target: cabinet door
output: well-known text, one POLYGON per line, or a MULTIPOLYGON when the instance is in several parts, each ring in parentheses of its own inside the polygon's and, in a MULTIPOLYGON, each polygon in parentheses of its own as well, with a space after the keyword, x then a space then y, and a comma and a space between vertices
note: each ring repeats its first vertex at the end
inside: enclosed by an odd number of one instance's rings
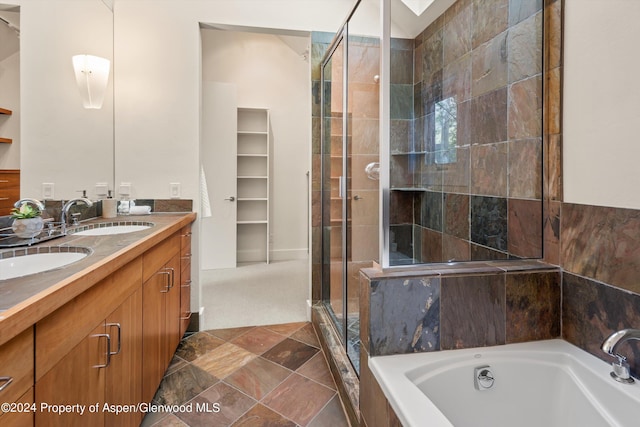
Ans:
POLYGON ((97 327, 36 383, 35 397, 38 410, 35 415, 36 425, 41 426, 79 427, 90 426, 95 427, 104 426, 104 415, 102 411, 102 405, 105 400, 105 379, 106 371, 105 366, 109 363, 108 348, 108 341, 106 337, 104 323, 100 323, 97 327), (85 408, 84 414, 80 415, 78 411, 59 414, 42 409, 42 404, 55 405, 72 405, 76 408, 85 408), (92 412, 88 411, 89 406, 96 403, 100 405, 100 410, 92 412))
POLYGON ((165 331, 166 307, 166 300, 165 296, 168 291, 167 275, 159 271, 147 280, 143 286, 143 350, 142 381, 142 402, 151 402, 153 397, 166 369, 166 353, 164 349, 166 345, 165 331))
MULTIPOLYGON (((106 371, 106 400, 109 404, 132 405, 141 402, 142 390, 142 292, 140 288, 133 294, 115 311, 106 319, 106 329, 111 337, 111 364, 106 371)), ((110 427, 123 426, 137 426, 141 423, 143 414, 139 412, 123 413, 116 415, 112 412, 105 412, 105 424, 110 427)))
MULTIPOLYGON (((33 328, 29 328, 11 340, 0 347, 0 399, 1 403, 9 403, 18 402, 23 404, 28 403, 33 403, 34 359, 33 334, 33 328)), ((0 426, 33 426, 33 412, 13 412, 3 413, 0 408, 0 426)))

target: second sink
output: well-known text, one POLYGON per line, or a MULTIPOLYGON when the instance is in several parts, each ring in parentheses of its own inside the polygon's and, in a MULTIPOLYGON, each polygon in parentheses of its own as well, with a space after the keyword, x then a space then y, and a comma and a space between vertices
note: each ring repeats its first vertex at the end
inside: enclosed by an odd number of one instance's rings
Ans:
POLYGON ((149 222, 125 221, 118 222, 96 223, 82 226, 69 230, 69 234, 81 236, 95 236, 110 235, 130 233, 144 230, 152 227, 155 225, 149 222))

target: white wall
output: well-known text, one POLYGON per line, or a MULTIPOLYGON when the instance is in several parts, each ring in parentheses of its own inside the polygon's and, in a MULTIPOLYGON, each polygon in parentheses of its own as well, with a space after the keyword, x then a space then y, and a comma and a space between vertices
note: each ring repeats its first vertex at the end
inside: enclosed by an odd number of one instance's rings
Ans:
POLYGON ((113 174, 113 101, 111 83, 108 88, 102 110, 85 110, 76 84, 71 58, 75 54, 88 53, 112 59, 112 14, 101 0, 28 0, 21 5, 21 170, 21 196, 42 198, 41 187, 43 182, 55 183, 55 198, 69 198, 79 196, 78 190, 87 190, 89 197, 95 197, 95 183, 100 182, 111 183, 113 174))
POLYGON ((565 0, 565 11, 563 113, 563 163, 564 201, 574 203, 640 209, 640 168, 638 164, 640 157, 638 126, 640 122, 640 84, 636 78, 640 73, 640 59, 637 54, 640 37, 640 2, 633 0, 565 0))
MULTIPOLYGON (((202 77, 204 81, 232 83, 237 87, 238 107, 270 108, 272 138, 271 203, 271 260, 302 258, 307 257, 307 223, 308 183, 306 173, 310 168, 311 125, 310 72, 308 63, 277 35, 215 30, 202 30, 202 77)), ((308 38, 297 37, 304 43, 309 43, 308 38)))
POLYGON ((304 31, 336 31, 353 3, 348 0, 289 0, 267 1, 237 0, 194 0, 187 2, 176 0, 116 0, 114 5, 115 25, 116 99, 115 126, 116 154, 116 188, 119 182, 131 182, 134 197, 169 197, 169 182, 180 182, 182 186, 182 197, 194 199, 198 208, 198 164, 200 81, 200 63, 201 53, 199 23, 207 23, 304 31))

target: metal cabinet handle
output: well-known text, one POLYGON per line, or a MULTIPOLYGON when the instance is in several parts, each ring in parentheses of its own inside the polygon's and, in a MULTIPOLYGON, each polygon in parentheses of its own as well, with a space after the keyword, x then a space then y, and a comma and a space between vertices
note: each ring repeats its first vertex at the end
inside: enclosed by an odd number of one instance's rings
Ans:
MULTIPOLYGON (((110 355, 116 355, 120 353, 121 351, 121 327, 120 323, 110 323, 106 324, 107 329, 108 328, 117 327, 117 336, 118 340, 117 351, 114 352, 110 351, 110 355)), ((109 350, 111 350, 110 347, 109 350)))
POLYGON ((162 290, 159 292, 163 293, 168 293, 171 287, 169 286, 170 276, 171 273, 168 271, 160 271, 156 273, 158 274, 167 275, 167 281, 165 285, 165 290, 162 290))
POLYGON ((188 314, 186 317, 180 317, 180 320, 186 320, 190 319, 190 318, 192 314, 192 313, 190 310, 188 314))
POLYGON ((169 281, 169 289, 173 288, 175 284, 175 269, 172 267, 166 267, 165 270, 168 270, 170 274, 169 281))
POLYGON ((107 341, 106 361, 105 364, 100 364, 92 366, 95 368, 105 368, 109 366, 110 364, 111 358, 111 354, 112 354, 110 350, 111 348, 111 338, 109 334, 95 334, 97 335, 93 335, 93 337, 102 338, 100 337, 105 337, 107 341))
POLYGON ((182 234, 182 237, 188 237, 192 236, 192 232, 190 231, 188 232, 187 232, 184 234, 182 234))
POLYGON ((2 382, 2 385, 0 385, 0 392, 10 385, 13 381, 13 377, 3 376, 1 377, 0 378, 0 382, 2 382))
POLYGON ((189 259, 193 256, 192 255, 191 253, 189 253, 185 254, 185 255, 180 258, 182 259, 189 259))
POLYGON ((181 287, 186 288, 187 288, 191 286, 192 280, 186 280, 181 286, 181 287))
POLYGON ((234 196, 230 196, 230 197, 223 199, 226 200, 231 201, 235 201, 235 197, 234 196))

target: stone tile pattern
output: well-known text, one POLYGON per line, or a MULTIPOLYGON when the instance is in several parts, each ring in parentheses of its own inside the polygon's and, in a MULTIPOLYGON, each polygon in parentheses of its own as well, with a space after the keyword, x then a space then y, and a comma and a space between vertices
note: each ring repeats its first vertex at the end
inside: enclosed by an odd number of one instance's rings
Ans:
POLYGON ((142 426, 265 426, 345 426, 349 426, 327 364, 314 330, 310 323, 298 323, 202 331, 183 338, 154 398, 154 403, 168 405, 191 405, 192 411, 177 411, 173 413, 149 413, 143 421, 142 426), (208 407, 211 411, 196 411, 197 407, 208 407))
POLYGON ((413 40, 396 40, 392 43, 391 96, 393 101, 391 107, 391 188, 418 188, 422 191, 408 192, 415 202, 410 204, 403 199, 391 196, 392 211, 413 207, 413 213, 403 217, 394 213, 391 225, 411 224, 416 228, 413 232, 394 235, 397 251, 419 263, 440 262, 450 260, 488 260, 506 258, 542 258, 543 138, 543 62, 542 1, 500 0, 459 0, 413 40), (457 112, 456 160, 451 164, 436 163, 439 148, 435 140, 436 104, 450 98, 455 101, 457 112), (408 84, 413 84, 413 111, 401 99, 408 84), (468 200, 456 202, 456 209, 446 202, 450 194, 468 200), (413 82, 408 82, 406 77, 413 68, 413 82))
POLYGON ((362 338, 363 346, 372 356, 498 345, 526 341, 560 338, 560 271, 549 266, 552 271, 510 271, 492 267, 475 272, 468 268, 465 275, 454 273, 437 273, 420 276, 374 278, 363 276, 363 292, 369 292, 369 310, 361 311, 362 338))
MULTIPOLYGON (((603 340, 615 331, 626 328, 640 329, 640 284, 638 280, 640 269, 640 252, 637 247, 640 240, 640 210, 563 203, 561 221, 561 264, 564 270, 563 279, 563 338, 604 360, 611 361, 600 349, 603 340)), ((620 353, 627 357, 632 367, 632 374, 640 379, 640 347, 636 341, 621 346, 620 353)))

